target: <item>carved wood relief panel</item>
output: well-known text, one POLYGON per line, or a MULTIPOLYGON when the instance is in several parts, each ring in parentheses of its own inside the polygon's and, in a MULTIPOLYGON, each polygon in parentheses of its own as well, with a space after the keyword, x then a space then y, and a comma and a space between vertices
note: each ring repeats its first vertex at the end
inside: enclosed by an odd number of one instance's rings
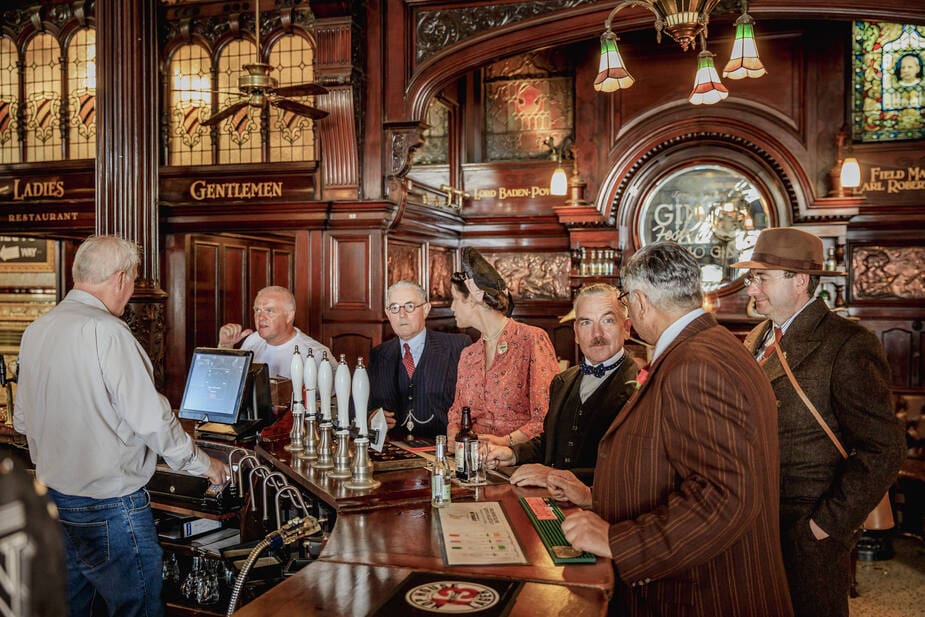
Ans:
POLYGON ((429 281, 428 292, 430 301, 434 304, 448 304, 452 299, 450 289, 450 276, 456 269, 455 250, 437 247, 431 245, 429 252, 429 281))
POLYGON ((925 246, 886 247, 882 246, 857 246, 852 249, 852 297, 856 300, 888 299, 893 300, 918 300, 925 299, 925 246))
POLYGON ((506 282, 515 300, 561 300, 570 298, 568 279, 570 264, 570 255, 564 251, 554 253, 485 253, 484 257, 491 263, 506 282))
POLYGON ((387 247, 387 263, 386 267, 387 285, 391 285, 402 280, 415 282, 423 286, 425 282, 423 277, 422 262, 423 245, 389 241, 387 247))

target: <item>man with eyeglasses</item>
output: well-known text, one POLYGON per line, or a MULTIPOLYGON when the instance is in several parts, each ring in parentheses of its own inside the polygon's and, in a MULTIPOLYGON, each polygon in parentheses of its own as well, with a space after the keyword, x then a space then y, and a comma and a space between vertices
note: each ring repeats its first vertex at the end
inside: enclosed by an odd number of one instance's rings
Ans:
POLYGON ((431 308, 423 289, 415 283, 408 281, 398 281, 387 290, 385 313, 396 336, 370 350, 368 373, 370 381, 369 410, 382 408, 389 428, 401 434, 433 437, 440 434, 446 434, 447 412, 454 400, 458 361, 463 348, 472 342, 467 335, 437 332, 426 327, 426 320, 431 308))
POLYGON ((892 411, 889 368, 879 340, 865 328, 830 311, 822 300, 813 296, 822 275, 838 274, 823 269, 823 242, 816 236, 794 228, 772 228, 761 231, 751 258, 732 267, 750 269, 745 279, 748 296, 754 301, 757 312, 769 318, 751 331, 745 342, 771 382, 777 400, 781 474, 781 543, 796 617, 847 617, 848 607, 850 553, 859 527, 893 482, 905 454, 902 431, 892 411), (846 460, 796 391, 778 354, 782 352, 795 380, 849 455, 846 460))
POLYGON ((611 285, 600 283, 582 287, 574 301, 575 320, 574 325, 575 337, 583 356, 581 363, 555 376, 550 386, 549 409, 544 418, 543 433, 514 447, 492 445, 488 458, 490 468, 520 465, 510 478, 512 485, 545 487, 548 475, 554 469, 569 469, 583 482, 590 485, 593 481, 599 440, 635 390, 638 367, 622 347, 630 329, 624 297, 611 285))
POLYGON ((230 323, 221 326, 219 334, 219 348, 231 348, 242 340, 241 349, 254 351, 254 362, 267 363, 270 376, 290 378, 292 357, 296 344, 302 356, 306 357, 309 349, 311 349, 316 363, 321 363, 323 352, 327 352, 329 360, 334 363, 335 359, 328 348, 294 326, 296 305, 294 295, 287 289, 280 286, 268 286, 258 292, 253 304, 254 322, 257 330, 243 329, 242 324, 230 323))

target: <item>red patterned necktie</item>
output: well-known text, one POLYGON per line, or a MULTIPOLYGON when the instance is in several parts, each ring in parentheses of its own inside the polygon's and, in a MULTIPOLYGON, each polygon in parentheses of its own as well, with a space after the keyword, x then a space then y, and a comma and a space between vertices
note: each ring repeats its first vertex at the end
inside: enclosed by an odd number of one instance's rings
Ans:
POLYGON ((402 363, 408 375, 409 379, 412 378, 415 370, 414 360, 408 343, 404 343, 404 353, 402 359, 402 363))
POLYGON ((758 361, 762 363, 765 361, 776 351, 782 337, 782 331, 780 327, 774 326, 774 341, 766 347, 758 361))

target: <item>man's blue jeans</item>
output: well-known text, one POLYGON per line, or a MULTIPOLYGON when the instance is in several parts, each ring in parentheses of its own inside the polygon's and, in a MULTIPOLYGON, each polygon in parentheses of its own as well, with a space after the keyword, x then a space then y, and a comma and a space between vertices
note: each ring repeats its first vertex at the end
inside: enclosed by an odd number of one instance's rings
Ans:
POLYGON ((143 489, 122 497, 102 499, 66 495, 50 489, 48 494, 56 504, 63 529, 67 556, 68 605, 71 617, 89 617, 94 596, 99 594, 106 604, 111 617, 161 617, 164 613, 161 599, 162 575, 162 550, 159 544, 147 491, 143 489))

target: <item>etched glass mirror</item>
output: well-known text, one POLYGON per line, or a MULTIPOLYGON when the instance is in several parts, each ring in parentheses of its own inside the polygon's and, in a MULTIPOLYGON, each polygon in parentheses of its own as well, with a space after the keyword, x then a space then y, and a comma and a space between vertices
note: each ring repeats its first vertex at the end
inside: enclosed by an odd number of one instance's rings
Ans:
POLYGON ((731 268, 731 264, 747 259, 751 254, 757 237, 761 230, 770 226, 771 217, 766 199, 754 183, 741 173, 725 166, 714 164, 697 164, 683 167, 658 180, 645 196, 637 218, 637 233, 641 246, 663 240, 672 240, 686 247, 697 258, 701 265, 704 292, 716 292, 738 280, 745 272, 731 268))

